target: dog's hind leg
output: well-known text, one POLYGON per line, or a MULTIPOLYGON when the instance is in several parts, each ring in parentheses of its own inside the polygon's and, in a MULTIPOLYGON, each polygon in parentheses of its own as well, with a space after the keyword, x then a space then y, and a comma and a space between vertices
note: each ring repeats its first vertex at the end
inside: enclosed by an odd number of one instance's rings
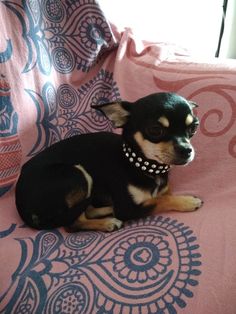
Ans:
POLYGON ((102 218, 98 219, 91 219, 87 218, 85 212, 80 215, 70 227, 66 229, 69 232, 75 232, 81 230, 91 230, 109 232, 119 229, 122 227, 123 222, 113 217, 102 218))
POLYGON ((107 216, 112 215, 113 215, 113 208, 110 206, 103 207, 99 208, 94 208, 96 207, 89 206, 86 210, 86 217, 90 219, 98 218, 107 216))

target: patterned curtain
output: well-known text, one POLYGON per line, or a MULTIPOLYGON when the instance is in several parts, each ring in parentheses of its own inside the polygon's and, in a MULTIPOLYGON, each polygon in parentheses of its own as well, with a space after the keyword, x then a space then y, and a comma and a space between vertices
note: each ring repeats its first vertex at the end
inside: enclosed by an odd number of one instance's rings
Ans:
POLYGON ((53 0, 0 1, 0 148, 0 196, 10 189, 18 176, 21 165, 24 161, 55 142, 75 134, 105 130, 111 130, 111 124, 97 112, 90 108, 90 104, 95 104, 119 98, 119 93, 111 71, 101 68, 108 53, 117 48, 117 42, 108 23, 98 5, 94 0, 71 0, 63 1, 53 0))

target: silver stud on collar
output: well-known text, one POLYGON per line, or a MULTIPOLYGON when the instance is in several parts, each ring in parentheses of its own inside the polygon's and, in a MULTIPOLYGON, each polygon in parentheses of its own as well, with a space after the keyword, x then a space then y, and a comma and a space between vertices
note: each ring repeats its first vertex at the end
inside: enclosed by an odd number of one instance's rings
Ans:
POLYGON ((154 174, 158 175, 159 174, 163 174, 169 171, 170 169, 170 165, 162 164, 159 163, 153 160, 146 160, 139 156, 134 152, 132 150, 128 145, 124 143, 123 146, 123 151, 125 156, 129 161, 129 162, 134 164, 136 166, 135 167, 139 168, 143 171, 153 175, 154 174))

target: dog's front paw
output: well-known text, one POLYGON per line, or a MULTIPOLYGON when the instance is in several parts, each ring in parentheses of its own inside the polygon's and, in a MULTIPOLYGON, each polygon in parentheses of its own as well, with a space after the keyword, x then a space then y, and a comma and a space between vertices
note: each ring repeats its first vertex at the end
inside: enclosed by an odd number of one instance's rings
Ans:
POLYGON ((195 210, 196 210, 202 207, 204 203, 204 201, 197 197, 193 196, 194 200, 195 210))
POLYGON ((113 231, 120 229, 122 227, 123 223, 122 221, 115 218, 108 218, 104 219, 104 231, 112 232, 113 231))
POLYGON ((194 211, 198 209, 203 205, 203 201, 197 197, 193 196, 179 196, 179 199, 177 203, 176 210, 186 212, 194 211))
POLYGON ((189 212, 194 211, 200 208, 203 204, 202 200, 194 196, 171 195, 170 195, 164 195, 156 199, 156 205, 154 210, 154 214, 155 212, 157 213, 161 211, 172 211, 170 210, 185 212, 189 212))

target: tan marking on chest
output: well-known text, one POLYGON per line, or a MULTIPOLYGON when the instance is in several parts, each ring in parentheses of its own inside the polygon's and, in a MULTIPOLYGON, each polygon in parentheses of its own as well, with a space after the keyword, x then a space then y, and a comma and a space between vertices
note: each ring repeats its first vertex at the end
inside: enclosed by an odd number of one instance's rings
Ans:
POLYGON ((151 193, 149 191, 145 190, 142 189, 133 185, 129 184, 128 186, 128 190, 130 194, 133 199, 133 201, 137 204, 141 204, 152 197, 151 193))
POLYGON ((170 193, 169 188, 169 186, 167 185, 164 187, 159 191, 158 192, 156 195, 156 197, 159 197, 163 195, 168 194, 170 193))

